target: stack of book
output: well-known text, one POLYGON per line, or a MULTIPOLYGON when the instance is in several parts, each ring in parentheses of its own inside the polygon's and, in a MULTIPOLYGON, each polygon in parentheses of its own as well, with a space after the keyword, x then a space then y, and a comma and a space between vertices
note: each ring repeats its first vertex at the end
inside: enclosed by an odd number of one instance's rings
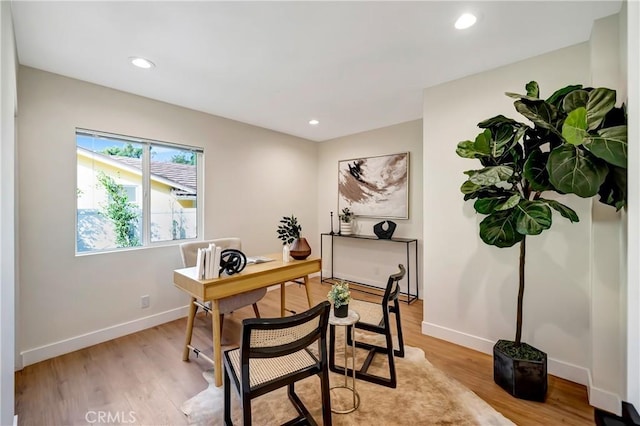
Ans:
POLYGON ((198 249, 196 264, 198 276, 199 279, 210 279, 219 278, 222 247, 216 247, 216 245, 212 243, 206 248, 202 248, 198 249))

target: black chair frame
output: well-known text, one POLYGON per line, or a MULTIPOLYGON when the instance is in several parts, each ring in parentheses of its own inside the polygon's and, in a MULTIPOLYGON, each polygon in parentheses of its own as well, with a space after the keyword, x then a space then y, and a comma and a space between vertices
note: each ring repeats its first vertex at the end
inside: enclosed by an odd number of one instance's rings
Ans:
MULTIPOLYGON (((400 271, 389 276, 385 291, 381 301, 382 311, 382 319, 379 324, 371 324, 359 321, 354 326, 358 329, 380 334, 385 336, 385 346, 372 344, 355 340, 356 347, 365 349, 369 352, 360 369, 356 371, 356 378, 392 388, 397 387, 397 382, 394 356, 405 357, 404 342, 401 324, 400 305, 398 298, 400 291, 399 281, 405 276, 406 271, 403 265, 398 265, 400 271), (388 358, 389 378, 369 373, 368 370, 376 354, 385 354, 388 358), (394 350, 392 334, 390 314, 394 314, 399 348, 394 350)), ((345 374, 345 368, 335 364, 335 326, 331 325, 329 332, 329 369, 335 373, 345 374)), ((346 330, 347 343, 352 346, 351 333, 351 325, 346 330)), ((353 375, 353 369, 347 368, 347 375, 353 375)))
POLYGON ((234 350, 225 351, 223 359, 224 365, 224 419, 225 425, 232 425, 230 391, 232 378, 242 407, 243 415, 243 422, 245 426, 251 425, 251 400, 255 398, 280 388, 286 385, 288 389, 287 393, 299 416, 283 424, 288 425, 308 424, 316 426, 316 422, 295 392, 295 382, 314 375, 320 376, 321 390, 323 425, 328 426, 332 425, 326 336, 330 306, 329 302, 325 301, 304 312, 289 317, 279 318, 253 318, 243 320, 242 337, 240 348, 240 377, 236 376, 229 354, 234 350), (250 375, 249 360, 253 358, 276 358, 294 353, 302 350, 307 351, 316 361, 314 365, 255 386, 250 387, 250 375), (314 320, 319 317, 319 326, 309 334, 292 342, 276 346, 256 347, 251 345, 251 335, 253 330, 274 330, 294 327, 314 320), (318 340, 318 350, 319 356, 315 356, 307 347, 318 340))

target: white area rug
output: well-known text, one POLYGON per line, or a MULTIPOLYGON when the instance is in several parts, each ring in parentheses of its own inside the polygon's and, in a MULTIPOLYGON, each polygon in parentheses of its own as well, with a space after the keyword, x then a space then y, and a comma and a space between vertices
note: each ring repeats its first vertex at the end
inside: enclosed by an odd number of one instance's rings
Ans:
MULTIPOLYGON (((349 414, 332 414, 333 425, 482 425, 510 425, 514 424, 460 383, 448 377, 429 362, 421 349, 405 346, 405 358, 396 358, 398 386, 393 389, 358 380, 357 387, 361 402, 357 410, 349 414)), ((223 425, 223 387, 218 388, 213 385, 213 371, 207 371, 202 374, 209 384, 208 388, 184 403, 181 408, 187 417, 189 425, 223 425)), ((255 426, 279 425, 293 418, 297 415, 286 394, 286 387, 252 400, 252 419, 255 426)), ((296 391, 319 424, 322 418, 319 377, 311 377, 296 383, 296 391)), ((238 395, 233 388, 231 393, 233 422, 237 425, 242 424, 238 395)), ((374 373, 388 376, 388 370, 384 369, 386 360, 383 356, 377 355, 369 371, 374 373)), ((343 376, 330 372, 331 385, 343 382, 343 376)), ((341 403, 332 391, 332 404, 334 408, 341 403)), ((357 360, 362 359, 367 352, 358 349, 357 360)), ((342 359, 342 355, 336 353, 336 362, 342 359)))

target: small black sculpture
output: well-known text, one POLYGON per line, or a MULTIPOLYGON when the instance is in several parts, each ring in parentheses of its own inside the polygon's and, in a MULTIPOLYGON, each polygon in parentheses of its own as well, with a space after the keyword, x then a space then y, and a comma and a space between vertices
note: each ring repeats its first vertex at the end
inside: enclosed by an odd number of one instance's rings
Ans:
POLYGON ((380 239, 391 239, 394 232, 396 228, 396 224, 392 221, 383 221, 376 224, 373 229, 376 236, 380 239), (386 223, 387 229, 383 229, 386 223))
POLYGON ((220 273, 225 272, 230 275, 240 272, 245 268, 247 261, 246 256, 241 251, 233 249, 226 249, 221 251, 220 268, 220 273))

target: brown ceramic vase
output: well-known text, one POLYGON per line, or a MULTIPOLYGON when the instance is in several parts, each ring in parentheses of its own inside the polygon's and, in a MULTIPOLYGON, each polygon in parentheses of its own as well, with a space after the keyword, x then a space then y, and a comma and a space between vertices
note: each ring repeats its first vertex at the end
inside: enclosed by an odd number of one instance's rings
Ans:
POLYGON ((311 253, 311 248, 307 242, 306 238, 301 238, 294 240, 290 247, 290 254, 294 259, 299 260, 303 260, 307 258, 311 253))

